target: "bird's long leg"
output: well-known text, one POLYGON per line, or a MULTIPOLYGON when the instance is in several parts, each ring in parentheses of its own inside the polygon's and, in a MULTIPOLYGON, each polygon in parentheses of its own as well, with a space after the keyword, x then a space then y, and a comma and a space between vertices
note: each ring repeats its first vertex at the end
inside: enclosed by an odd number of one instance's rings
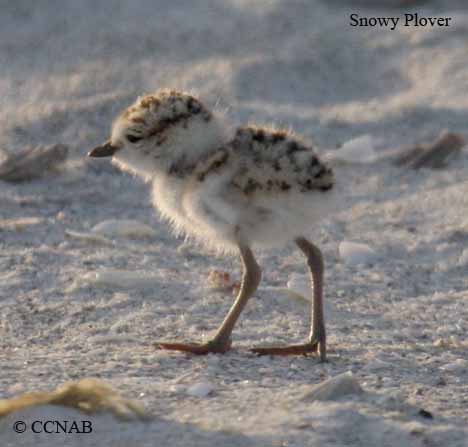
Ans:
POLYGON ((250 297, 255 293, 261 278, 261 271, 255 259, 251 250, 247 245, 239 244, 239 248, 243 269, 243 273, 240 291, 235 301, 224 320, 217 331, 213 339, 205 343, 199 344, 171 343, 157 343, 157 346, 162 349, 175 350, 201 355, 211 353, 223 353, 229 350, 231 345, 231 333, 241 313, 250 297))
POLYGON ((319 248, 301 236, 295 240, 296 243, 300 249, 306 256, 313 283, 313 296, 311 322, 311 331, 309 341, 303 344, 281 347, 264 347, 254 348, 252 351, 260 355, 289 355, 306 354, 319 351, 321 361, 326 361, 326 336, 323 306, 323 276, 324 266, 322 254, 319 248))

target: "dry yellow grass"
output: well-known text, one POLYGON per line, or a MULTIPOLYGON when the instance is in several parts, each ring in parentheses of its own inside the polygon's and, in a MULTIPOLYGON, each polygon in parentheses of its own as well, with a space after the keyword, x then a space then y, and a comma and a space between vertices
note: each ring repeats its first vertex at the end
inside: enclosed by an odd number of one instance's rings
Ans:
POLYGON ((47 405, 54 405, 74 408, 87 414, 94 414, 104 412, 109 412, 121 420, 144 419, 149 418, 143 407, 135 401, 123 398, 120 394, 105 383, 96 379, 87 378, 79 381, 66 383, 60 386, 55 390, 48 392, 36 392, 26 393, 14 398, 0 400, 0 418, 12 413, 32 406, 47 405))

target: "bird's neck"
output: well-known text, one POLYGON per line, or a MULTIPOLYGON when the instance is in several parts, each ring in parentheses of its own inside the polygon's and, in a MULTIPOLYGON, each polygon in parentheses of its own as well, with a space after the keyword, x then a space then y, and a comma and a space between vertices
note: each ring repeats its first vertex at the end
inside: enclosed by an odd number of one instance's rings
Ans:
POLYGON ((191 123, 187 129, 182 129, 170 136, 171 140, 171 145, 170 152, 166 158, 165 169, 167 175, 173 176, 181 178, 190 174, 198 163, 208 157, 214 151, 228 142, 232 137, 233 129, 226 120, 224 116, 213 114, 210 120, 198 120, 191 123))

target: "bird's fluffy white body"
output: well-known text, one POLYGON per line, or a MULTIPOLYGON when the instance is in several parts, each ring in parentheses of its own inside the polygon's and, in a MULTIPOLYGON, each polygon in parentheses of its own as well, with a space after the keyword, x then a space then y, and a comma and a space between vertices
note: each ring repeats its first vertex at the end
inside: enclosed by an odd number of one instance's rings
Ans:
POLYGON ((254 127, 232 128, 221 113, 208 111, 200 102, 189 95, 164 90, 153 96, 140 99, 117 119, 113 127, 111 144, 119 148, 112 160, 121 168, 135 173, 152 182, 154 206, 171 222, 175 230, 208 246, 225 252, 236 251, 239 242, 265 248, 280 246, 300 236, 309 234, 317 221, 337 206, 337 195, 332 171, 320 161, 312 149, 290 134, 284 132, 254 127))

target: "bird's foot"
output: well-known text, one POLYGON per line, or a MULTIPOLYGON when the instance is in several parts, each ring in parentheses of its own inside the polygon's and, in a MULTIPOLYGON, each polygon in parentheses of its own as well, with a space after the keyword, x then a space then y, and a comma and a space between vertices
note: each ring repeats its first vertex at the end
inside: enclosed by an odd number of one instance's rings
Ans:
POLYGON ((202 343, 198 344, 194 343, 172 343, 160 342, 156 343, 156 347, 159 349, 180 351, 197 355, 206 355, 210 353, 222 354, 228 351, 231 347, 231 341, 229 340, 226 342, 221 342, 212 340, 206 343, 202 343))
POLYGON ((252 348, 250 351, 261 356, 264 355, 276 355, 280 356, 301 355, 306 355, 319 352, 320 356, 320 360, 323 362, 326 361, 326 354, 325 341, 321 342, 314 339, 309 342, 303 344, 286 346, 280 347, 260 347, 252 348))

